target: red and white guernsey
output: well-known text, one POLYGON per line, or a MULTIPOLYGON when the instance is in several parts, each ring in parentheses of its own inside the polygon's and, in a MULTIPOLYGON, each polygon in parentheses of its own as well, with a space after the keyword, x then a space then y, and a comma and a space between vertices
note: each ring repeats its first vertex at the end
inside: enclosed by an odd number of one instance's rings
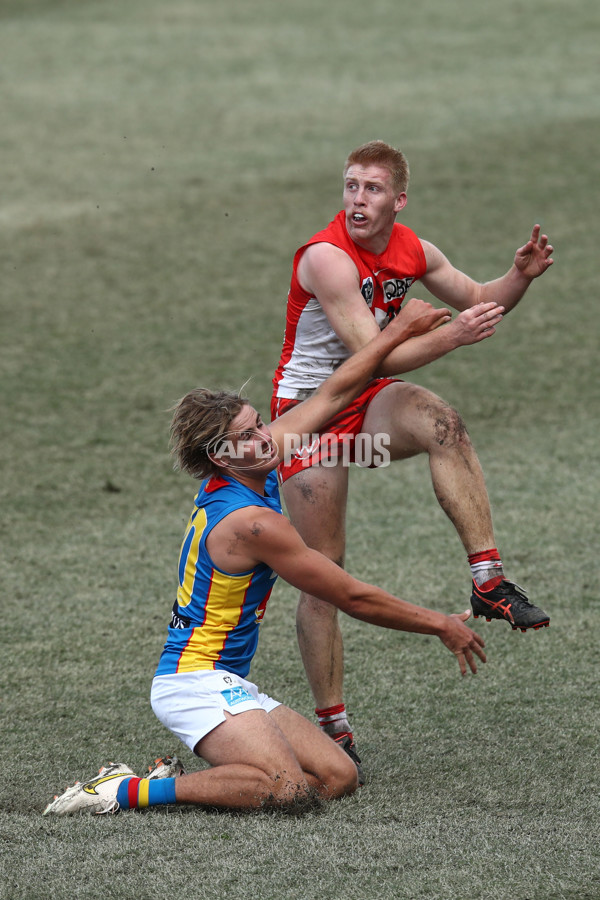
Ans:
POLYGON ((426 259, 420 241, 415 233, 405 226, 395 222, 390 240, 384 252, 378 256, 360 247, 348 236, 343 209, 326 228, 316 234, 296 252, 288 297, 285 333, 281 358, 273 379, 275 397, 285 399, 301 399, 316 388, 350 355, 350 351, 336 335, 317 299, 301 287, 297 273, 300 258, 309 245, 322 242, 329 243, 345 251, 357 267, 362 295, 382 329, 397 313, 410 286, 426 272, 426 259))

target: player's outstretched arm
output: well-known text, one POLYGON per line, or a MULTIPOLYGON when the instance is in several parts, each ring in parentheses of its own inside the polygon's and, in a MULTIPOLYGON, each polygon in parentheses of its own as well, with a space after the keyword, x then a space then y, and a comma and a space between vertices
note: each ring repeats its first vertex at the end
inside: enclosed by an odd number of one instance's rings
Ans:
POLYGON ((547 235, 541 233, 541 225, 535 224, 532 230, 531 236, 527 242, 516 251, 513 264, 510 270, 501 278, 483 285, 482 290, 482 300, 495 300, 503 305, 506 312, 510 312, 519 302, 533 280, 546 272, 553 263, 553 247, 549 244, 547 235))
POLYGON ((441 357, 459 347, 476 343, 492 336, 503 318, 504 308, 492 301, 477 304, 471 308, 464 309, 454 320, 434 333, 420 336, 399 346, 387 356, 376 373, 380 376, 389 376, 400 375, 417 369, 441 357))
POLYGON ((435 308, 428 302, 413 297, 397 317, 382 331, 378 330, 374 337, 340 366, 318 389, 312 396, 272 423, 270 427, 273 438, 279 444, 286 434, 298 434, 316 431, 329 419, 345 407, 359 394, 392 351, 408 339, 432 332, 450 320, 449 310, 435 308))
POLYGON ((537 224, 533 227, 530 239, 515 252, 514 264, 521 274, 531 280, 543 274, 553 263, 552 253, 554 248, 549 244, 547 235, 541 233, 541 226, 537 224))
POLYGON ((553 263, 552 255, 553 249, 546 235, 541 233, 541 225, 535 224, 528 241, 516 251, 513 264, 509 270, 501 277, 484 283, 477 282, 453 266, 439 249, 427 241, 421 240, 427 263, 427 271, 421 280, 431 293, 442 302, 458 310, 463 310, 483 302, 494 302, 504 307, 505 312, 512 310, 524 295, 532 280, 543 274, 553 263))
MULTIPOLYGON (((475 656, 485 663, 484 640, 464 624, 469 615, 469 611, 456 615, 448 615, 404 601, 375 586, 357 580, 320 553, 309 548, 289 521, 275 512, 255 509, 249 514, 244 532, 244 543, 250 557, 256 562, 264 562, 296 588, 333 604, 349 615, 371 624, 402 631, 437 635, 445 645, 457 658, 461 673, 465 674, 468 667, 474 674, 477 670, 475 656)), ((240 537, 240 530, 236 528, 236 537, 240 537)))

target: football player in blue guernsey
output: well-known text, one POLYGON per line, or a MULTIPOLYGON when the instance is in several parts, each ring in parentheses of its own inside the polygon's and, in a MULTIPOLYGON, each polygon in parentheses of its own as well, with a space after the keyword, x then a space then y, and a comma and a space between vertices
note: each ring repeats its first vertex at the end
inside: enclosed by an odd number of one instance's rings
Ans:
POLYGON ((66 814, 86 809, 96 814, 173 803, 215 808, 240 809, 296 805, 316 798, 333 799, 355 791, 360 775, 353 757, 309 720, 260 691, 248 678, 266 605, 278 574, 296 588, 324 598, 352 617, 383 627, 438 636, 457 659, 461 673, 476 672, 476 657, 485 663, 484 640, 464 624, 471 611, 449 615, 406 602, 376 587, 357 580, 323 555, 307 546, 281 510, 276 472, 286 448, 317 430, 360 392, 384 359, 400 342, 443 325, 450 330, 453 345, 473 343, 492 335, 504 309, 491 301, 469 310, 450 322, 448 309, 436 309, 424 301, 412 299, 388 327, 335 371, 311 397, 267 426, 250 403, 233 393, 192 390, 175 407, 171 428, 172 448, 179 468, 202 480, 182 544, 179 566, 179 586, 165 645, 152 685, 151 702, 158 719, 210 766, 186 775, 176 758, 161 759, 151 773, 140 779, 126 765, 112 764, 93 779, 70 788, 46 807, 45 814, 66 814))

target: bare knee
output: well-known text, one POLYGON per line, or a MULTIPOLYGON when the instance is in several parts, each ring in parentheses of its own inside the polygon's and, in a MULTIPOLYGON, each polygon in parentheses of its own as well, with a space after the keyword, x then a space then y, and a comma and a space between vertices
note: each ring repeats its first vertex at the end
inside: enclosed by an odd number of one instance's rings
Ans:
POLYGON ((356 766, 352 760, 342 751, 343 757, 336 754, 336 758, 332 760, 326 773, 322 774, 322 780, 324 791, 324 796, 328 799, 334 799, 354 793, 358 786, 358 774, 356 766))
POLYGON ((298 808, 308 804, 312 801, 313 795, 308 784, 304 779, 300 780, 291 780, 284 774, 279 773, 272 776, 271 781, 272 786, 270 791, 266 794, 265 805, 285 809, 298 808))
POLYGON ((321 644, 327 641, 333 646, 340 637, 340 630, 337 607, 323 600, 301 593, 296 613, 296 633, 301 645, 305 640, 314 647, 315 633, 319 634, 321 644))
POLYGON ((318 766, 314 773, 319 785, 319 792, 324 799, 336 799, 353 793, 358 788, 358 771, 354 762, 346 752, 336 743, 328 738, 327 743, 322 746, 319 758, 318 766))
POLYGON ((465 422, 458 411, 440 401, 439 405, 434 408, 428 408, 427 412, 431 421, 434 446, 438 448, 463 450, 472 447, 465 422))
POLYGON ((403 383, 391 388, 386 399, 386 388, 373 401, 365 419, 365 430, 370 433, 385 432, 386 420, 390 425, 390 448, 392 459, 405 459, 423 452, 437 454, 455 450, 465 452, 471 445, 466 425, 460 414, 442 399, 430 391, 417 385, 403 383))
POLYGON ((328 621, 333 620, 337 620, 337 607, 328 602, 301 592, 298 602, 298 612, 299 616, 307 615, 311 618, 311 622, 315 618, 328 621))

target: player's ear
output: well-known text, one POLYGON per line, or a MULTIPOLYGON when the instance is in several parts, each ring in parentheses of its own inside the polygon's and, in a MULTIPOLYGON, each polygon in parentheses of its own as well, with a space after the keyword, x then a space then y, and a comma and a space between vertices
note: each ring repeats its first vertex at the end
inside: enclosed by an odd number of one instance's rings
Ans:
POLYGON ((219 440, 213 450, 208 450, 207 455, 212 464, 218 468, 223 469, 227 468, 230 461, 231 453, 231 440, 219 440))
POLYGON ((228 461, 227 459, 222 457, 218 457, 214 454, 208 454, 208 457, 212 464, 218 468, 223 469, 227 467, 228 461))
POLYGON ((405 192, 401 192, 397 197, 395 202, 394 211, 397 213, 406 206, 407 202, 407 195, 405 192))

